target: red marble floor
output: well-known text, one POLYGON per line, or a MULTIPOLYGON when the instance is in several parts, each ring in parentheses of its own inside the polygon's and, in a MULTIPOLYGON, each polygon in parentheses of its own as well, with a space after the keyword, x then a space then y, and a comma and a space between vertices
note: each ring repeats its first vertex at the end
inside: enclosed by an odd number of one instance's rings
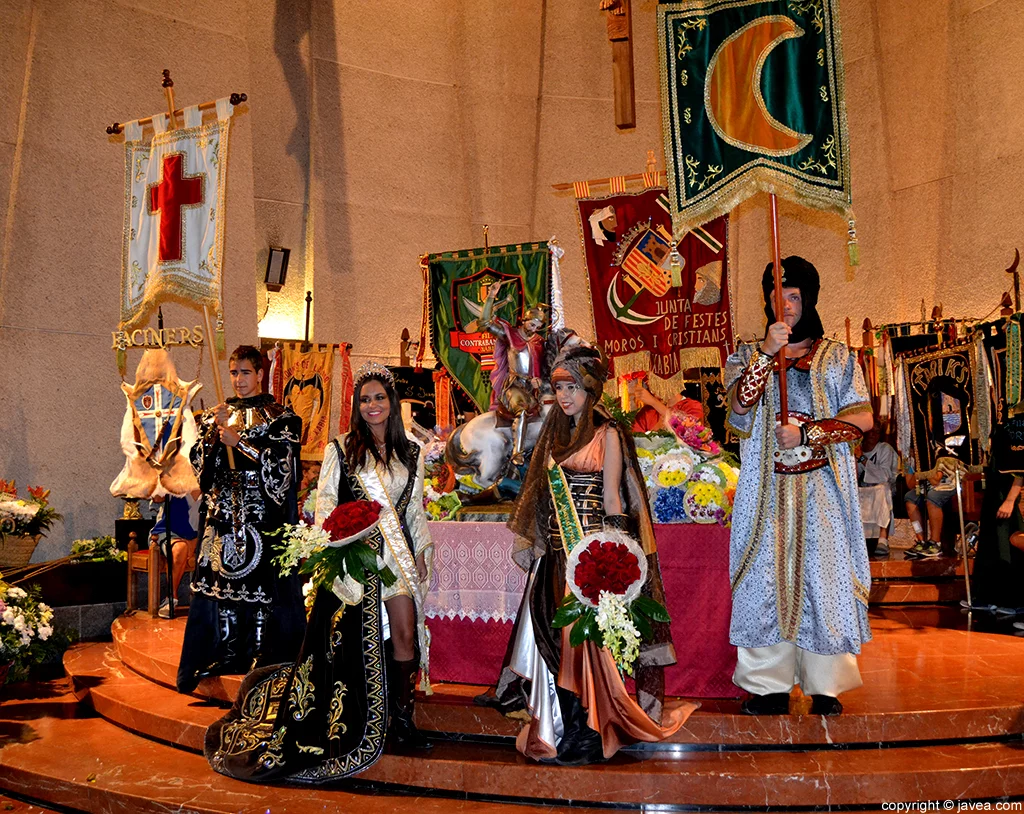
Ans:
MULTIPOLYGON (((823 724, 820 718, 804 714, 775 718, 754 718, 739 714, 739 700, 701 700, 702 706, 672 740, 677 743, 769 746, 801 744, 868 743, 996 737, 1024 733, 1024 642, 1016 637, 966 629, 966 618, 957 609, 923 608, 911 610, 877 609, 872 612, 873 641, 865 646, 859 662, 865 686, 843 695, 844 714, 823 724)), ((185 620, 155 620, 140 615, 117 619, 113 631, 118 658, 137 674, 165 686, 173 686, 185 620)), ((514 736, 521 724, 471 704, 472 697, 482 690, 478 686, 436 685, 434 695, 417 706, 417 719, 424 728, 446 732, 514 736)), ((196 695, 232 701, 240 678, 224 677, 201 685, 196 695)), ((806 714, 810 701, 795 691, 792 709, 806 714)))
POLYGON ((66 659, 75 694, 52 688, 36 698, 11 699, 0 705, 0 787, 47 804, 86 811, 519 811, 552 811, 552 804, 713 807, 717 812, 746 806, 755 809, 851 806, 876 811, 884 803, 921 800, 980 800, 1024 795, 1024 641, 998 632, 990 621, 968 619, 954 608, 873 610, 874 641, 866 646, 860 662, 866 686, 845 696, 846 713, 832 720, 806 714, 806 699, 794 694, 794 715, 754 719, 739 715, 736 700, 708 701, 693 715, 672 749, 622 752, 606 764, 582 767, 543 766, 523 760, 510 745, 520 723, 468 703, 480 687, 444 685, 417 706, 418 721, 443 737, 426 757, 387 755, 361 778, 361 786, 330 790, 252 786, 215 775, 198 753, 207 724, 222 714, 221 704, 238 686, 231 677, 206 684, 196 696, 180 696, 171 689, 184 622, 122 617, 114 626, 115 642, 77 647, 66 659), (71 717, 88 713, 75 699, 87 701, 102 717, 71 717), (398 786, 416 790, 413 796, 392 796, 398 786), (481 735, 500 736, 481 743, 481 735))

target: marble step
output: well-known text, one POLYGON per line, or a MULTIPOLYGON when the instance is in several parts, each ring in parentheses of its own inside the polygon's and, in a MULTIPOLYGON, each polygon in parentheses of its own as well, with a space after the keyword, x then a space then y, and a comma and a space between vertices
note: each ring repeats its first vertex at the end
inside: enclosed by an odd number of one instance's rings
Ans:
MULTIPOLYGON (((808 714, 764 717, 741 716, 738 701, 706 699, 672 740, 680 744, 789 748, 840 743, 887 743, 995 738, 1024 733, 1024 701, 1018 688, 1024 683, 1024 642, 1009 636, 956 629, 963 617, 950 609, 892 605, 871 619, 876 638, 865 646, 859 662, 865 685, 842 696, 846 711, 840 717, 826 721, 808 714)), ((471 698, 485 689, 474 685, 436 684, 434 694, 417 702, 416 721, 425 730, 471 737, 515 737, 522 723, 473 704, 471 698)), ((184 622, 121 617, 113 629, 118 656, 131 670, 159 684, 173 683, 184 622)), ((198 697, 232 698, 241 677, 227 676, 213 684, 201 686, 198 697), (203 690, 213 688, 211 695, 203 696, 203 690)), ((809 700, 794 691, 793 712, 808 713, 809 700)))
MULTIPOLYGON (((750 717, 739 714, 738 700, 705 700, 670 742, 697 746, 803 748, 839 743, 892 743, 926 740, 960 741, 968 739, 1004 737, 1024 732, 1024 704, 1018 692, 1024 657, 1019 641, 993 635, 991 673, 1000 665, 1001 675, 988 676, 982 662, 974 668, 977 685, 966 685, 958 679, 957 656, 947 651, 941 660, 949 667, 946 675, 879 669, 867 659, 862 668, 869 686, 845 694, 846 712, 838 718, 826 719, 809 715, 809 699, 796 693, 792 705, 795 716, 750 717)), ((179 694, 128 669, 107 643, 75 647, 65 658, 66 667, 78 685, 89 684, 95 710, 121 726, 188 748, 201 749, 206 726, 224 714, 222 704, 209 705, 198 697, 179 694)), ((446 736, 470 738, 505 738, 509 744, 521 728, 521 722, 473 704, 472 697, 484 689, 473 685, 437 684, 433 695, 418 699, 416 721, 424 730, 446 736)), ((930 656, 917 650, 911 664, 919 668, 933 661, 944 646, 936 641, 936 653, 930 656)), ((957 636, 948 631, 950 644, 957 636)))
MULTIPOLYGON (((31 814, 52 811, 47 805, 57 806, 59 810, 100 814, 252 814, 307 814, 312 811, 335 812, 383 811, 389 814, 551 814, 551 807, 488 802, 447 797, 396 795, 384 790, 374 790, 256 785, 233 780, 214 773, 202 756, 143 738, 100 718, 75 719, 43 718, 31 722, 34 738, 24 743, 8 744, 0 751, 0 788, 37 802, 38 806, 15 801, 8 810, 0 797, 0 809, 31 814)), ((574 808, 571 814, 595 814, 602 809, 574 808)), ((0 724, 4 716, 0 706, 0 724)))
POLYGON ((220 703, 180 694, 135 672, 119 659, 115 648, 107 642, 77 645, 64 654, 65 669, 77 691, 104 718, 124 728, 150 738, 201 753, 207 727, 225 714, 225 708, 220 703))
MULTIPOLYGON (((415 756, 387 755, 359 778, 370 783, 427 789, 456 796, 483 795, 536 804, 555 800, 635 806, 639 804, 721 806, 873 805, 896 799, 955 798, 969 788, 972 799, 1024 793, 1024 754, 1019 740, 1009 743, 998 742, 799 751, 697 750, 622 752, 606 763, 582 767, 547 766, 525 761, 509 743, 492 744, 439 741, 430 752, 415 756)), ((156 685, 140 686, 146 680, 119 669, 111 648, 88 644, 73 651, 66 664, 76 679, 90 677, 89 698, 104 718, 142 735, 195 751, 200 748, 206 725, 223 711, 201 706, 197 701, 156 685)), ((210 782, 231 782, 215 776, 203 762, 190 777, 206 789, 210 782)), ((0 754, 0 764, 6 764, 6 750, 0 754)))
POLYGON ((931 559, 905 558, 903 550, 893 550, 887 560, 871 560, 870 569, 872 580, 894 579, 920 579, 925 580, 954 577, 963 578, 963 566, 961 558, 944 556, 931 559))
POLYGON ((931 582, 903 579, 872 581, 869 598, 870 605, 959 603, 966 595, 966 588, 964 582, 956 579, 931 582))

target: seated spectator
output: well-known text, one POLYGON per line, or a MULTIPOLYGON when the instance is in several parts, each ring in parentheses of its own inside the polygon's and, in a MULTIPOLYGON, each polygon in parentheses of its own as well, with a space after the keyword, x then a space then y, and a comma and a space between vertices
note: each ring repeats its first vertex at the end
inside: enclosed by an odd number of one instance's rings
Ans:
POLYGON ((876 420, 875 425, 863 437, 858 467, 859 496, 863 526, 870 556, 884 558, 889 556, 888 537, 894 515, 892 493, 898 470, 898 453, 889 443, 880 440, 881 434, 876 420))
MULTIPOLYGON (((150 536, 150 546, 164 546, 166 535, 166 517, 170 517, 172 565, 172 586, 169 586, 170 595, 177 597, 179 585, 187 568, 188 561, 196 555, 197 535, 190 520, 190 506, 188 498, 169 496, 169 500, 161 499, 154 499, 154 503, 160 503, 159 514, 150 536)), ((168 599, 164 599, 159 608, 159 615, 163 618, 170 618, 170 604, 168 599)))
POLYGON ((957 463, 955 458, 944 456, 938 458, 935 468, 927 478, 919 478, 912 470, 907 473, 907 485, 912 491, 908 491, 905 499, 907 512, 915 532, 915 545, 904 554, 908 558, 934 558, 941 555, 941 537, 945 506, 950 502, 955 489, 954 474, 957 463))

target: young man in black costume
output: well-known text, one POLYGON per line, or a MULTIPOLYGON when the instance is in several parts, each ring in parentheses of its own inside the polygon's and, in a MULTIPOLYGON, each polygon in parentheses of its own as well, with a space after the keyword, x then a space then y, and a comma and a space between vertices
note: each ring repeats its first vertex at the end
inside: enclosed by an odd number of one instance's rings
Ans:
POLYGON ((177 679, 178 692, 192 692, 202 678, 210 675, 246 673, 257 664, 282 662, 294 658, 302 638, 305 620, 298 575, 281 578, 271 561, 277 533, 285 523, 298 522, 297 490, 299 483, 301 419, 261 390, 262 358, 259 349, 242 344, 230 356, 229 368, 234 396, 204 415, 200 439, 190 454, 202 492, 199 517, 199 549, 191 586, 192 596, 177 679), (233 467, 229 460, 228 449, 233 452, 233 467))

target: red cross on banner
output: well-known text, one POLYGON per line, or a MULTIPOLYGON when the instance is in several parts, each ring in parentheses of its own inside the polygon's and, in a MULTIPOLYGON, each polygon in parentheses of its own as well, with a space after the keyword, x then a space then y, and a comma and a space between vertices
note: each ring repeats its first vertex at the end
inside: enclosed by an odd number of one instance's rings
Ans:
POLYGON ((181 262, 184 253, 183 208, 203 204, 205 196, 205 184, 206 176, 202 173, 190 176, 185 174, 185 154, 173 153, 163 157, 160 182, 147 187, 150 214, 160 214, 158 262, 181 262))

